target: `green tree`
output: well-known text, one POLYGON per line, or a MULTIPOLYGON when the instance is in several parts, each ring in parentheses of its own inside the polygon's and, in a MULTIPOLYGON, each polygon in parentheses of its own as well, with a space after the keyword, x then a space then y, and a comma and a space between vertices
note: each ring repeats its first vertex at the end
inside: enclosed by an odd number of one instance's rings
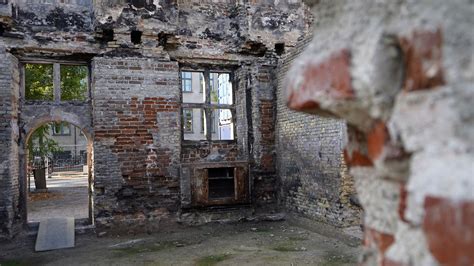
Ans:
MULTIPOLYGON (((41 100, 50 101, 54 100, 53 64, 25 64, 25 96, 27 100, 41 100)), ((61 100, 78 100, 82 101, 87 98, 88 70, 87 66, 61 65, 60 70, 60 78, 61 100)))
POLYGON ((49 133, 54 123, 49 123, 41 126, 33 132, 28 142, 29 158, 31 160, 33 160, 35 156, 39 156, 43 160, 47 157, 51 156, 53 153, 62 151, 62 149, 57 142, 50 138, 50 134, 49 133))
POLYGON ((82 100, 80 101, 86 100, 87 96, 87 82, 88 84, 87 76, 88 70, 87 66, 73 66, 61 65, 61 85, 60 83, 61 90, 61 100, 82 100))
MULTIPOLYGON (((53 64, 25 64, 25 98, 28 100, 39 100, 50 101, 54 100, 54 93, 53 64)), ((60 78, 61 100, 84 100, 87 98, 88 70, 87 66, 60 65, 60 78)), ((50 156, 55 152, 63 151, 54 140, 49 137, 49 131, 54 123, 48 123, 38 128, 32 135, 28 143, 28 147, 31 161, 35 156, 39 156, 43 159, 48 156, 50 156)))
POLYGON ((54 100, 53 79, 53 64, 25 64, 25 94, 26 99, 31 100, 54 100))

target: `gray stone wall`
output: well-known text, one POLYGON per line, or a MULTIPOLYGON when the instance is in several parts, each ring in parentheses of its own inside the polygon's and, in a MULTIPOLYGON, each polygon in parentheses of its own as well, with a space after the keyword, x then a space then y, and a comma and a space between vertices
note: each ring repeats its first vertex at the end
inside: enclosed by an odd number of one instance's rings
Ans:
POLYGON ((304 50, 311 38, 309 37, 281 58, 277 74, 278 80, 276 118, 277 164, 278 175, 281 183, 280 192, 280 202, 288 209, 316 219, 340 226, 356 225, 360 223, 359 214, 360 210, 346 199, 356 193, 350 183, 351 178, 348 174, 343 181, 344 165, 342 154, 346 139, 346 126, 344 121, 297 112, 289 109, 286 105, 284 79, 293 60, 304 50))

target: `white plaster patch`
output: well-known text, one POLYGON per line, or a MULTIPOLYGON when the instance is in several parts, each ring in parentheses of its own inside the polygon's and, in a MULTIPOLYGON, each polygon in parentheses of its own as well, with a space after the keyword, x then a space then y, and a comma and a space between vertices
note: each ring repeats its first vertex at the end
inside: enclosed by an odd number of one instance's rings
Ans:
POLYGON ((411 177, 408 183, 407 188, 409 194, 406 215, 407 219, 417 224, 421 224, 424 215, 423 206, 425 197, 429 195, 450 198, 448 199, 461 201, 470 200, 474 200, 474 154, 460 154, 452 152, 451 153, 441 151, 438 153, 423 153, 415 155, 412 160, 411 173, 411 177))
POLYGON ((376 170, 369 167, 355 167, 350 170, 350 173, 354 176, 356 189, 360 200, 363 206, 365 213, 365 225, 378 231, 393 234, 396 230, 396 225, 398 218, 398 207, 400 192, 400 184, 390 181, 380 179, 376 170))
POLYGON ((427 243, 423 231, 419 228, 414 228, 400 221, 397 225, 397 231, 395 235, 395 243, 390 246, 385 255, 388 259, 408 265, 413 264, 410 262, 416 261, 417 265, 424 266, 430 266, 439 265, 436 261, 432 256, 429 251, 427 247, 427 243))

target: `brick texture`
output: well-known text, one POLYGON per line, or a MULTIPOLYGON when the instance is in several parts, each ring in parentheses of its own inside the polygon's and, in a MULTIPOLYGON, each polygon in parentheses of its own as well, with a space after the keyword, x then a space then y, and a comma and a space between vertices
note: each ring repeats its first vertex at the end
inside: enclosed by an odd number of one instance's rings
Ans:
MULTIPOLYGON (((350 177, 346 172, 345 178, 341 178, 345 165, 342 160, 342 156, 346 127, 343 121, 300 113, 288 109, 284 95, 283 79, 287 72, 289 66, 293 60, 306 46, 311 39, 307 39, 287 54, 280 62, 278 73, 279 80, 277 92, 277 121, 276 125, 277 155, 277 169, 281 184, 281 203, 289 209, 313 218, 341 226, 345 226, 359 224, 359 209, 351 204, 347 198, 355 194, 350 177)), ((331 79, 328 72, 333 66, 329 63, 315 68, 313 72, 317 72, 331 79)), ((336 65, 346 63, 347 55, 343 53, 330 60, 336 65)), ((321 89, 321 93, 329 93, 331 81, 321 89)), ((344 81, 341 85, 342 91, 348 91, 350 84, 344 81)), ((309 82, 307 90, 312 90, 314 85, 309 82)))
POLYGON ((134 227, 159 218, 161 214, 165 216, 171 211, 177 210, 179 203, 179 179, 178 168, 180 149, 179 94, 177 64, 150 58, 146 59, 130 58, 98 58, 94 60, 95 88, 93 95, 94 101, 94 161, 96 165, 95 172, 95 187, 99 189, 95 196, 96 206, 94 210, 97 224, 106 226, 111 222, 123 222, 130 219, 137 222, 134 227))

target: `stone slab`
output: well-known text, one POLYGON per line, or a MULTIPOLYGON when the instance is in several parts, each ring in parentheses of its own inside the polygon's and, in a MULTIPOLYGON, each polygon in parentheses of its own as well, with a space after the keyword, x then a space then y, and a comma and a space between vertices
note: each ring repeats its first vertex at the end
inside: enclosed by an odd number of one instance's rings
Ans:
POLYGON ((41 221, 40 224, 36 241, 35 251, 43 251, 74 247, 75 243, 75 226, 73 217, 67 217, 65 218, 52 218, 41 221))

